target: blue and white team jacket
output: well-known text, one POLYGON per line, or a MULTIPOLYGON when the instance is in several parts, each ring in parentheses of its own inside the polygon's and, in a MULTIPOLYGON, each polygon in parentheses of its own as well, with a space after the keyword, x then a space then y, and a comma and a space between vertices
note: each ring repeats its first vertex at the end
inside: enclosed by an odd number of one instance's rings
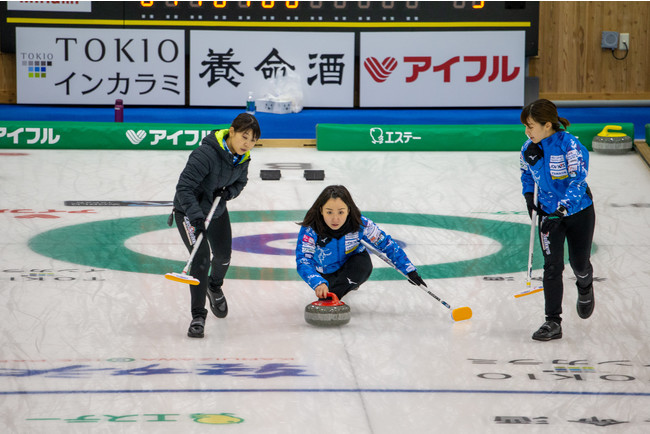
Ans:
POLYGON ((538 199, 543 211, 550 214, 556 211, 560 204, 567 209, 568 215, 572 215, 592 205, 592 200, 586 193, 587 186, 586 177, 588 172, 589 154, 587 150, 578 140, 575 136, 563 131, 559 131, 538 143, 544 154, 542 159, 531 166, 525 161, 523 154, 532 140, 525 141, 520 154, 520 165, 522 188, 522 193, 533 193, 535 181, 538 185, 538 199))
POLYGON ((347 260, 350 256, 364 252, 366 248, 359 242, 362 239, 375 247, 386 255, 400 271, 406 274, 416 269, 410 261, 405 253, 396 242, 372 221, 363 216, 361 216, 362 224, 358 231, 350 232, 338 239, 322 239, 319 243, 317 233, 310 227, 301 227, 296 248, 296 259, 298 275, 313 289, 322 283, 328 283, 321 275, 336 272, 347 260))

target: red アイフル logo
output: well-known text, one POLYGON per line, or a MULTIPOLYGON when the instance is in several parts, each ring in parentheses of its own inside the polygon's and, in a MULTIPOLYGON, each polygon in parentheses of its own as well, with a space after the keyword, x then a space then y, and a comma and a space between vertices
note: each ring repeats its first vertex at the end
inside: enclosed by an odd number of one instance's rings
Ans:
POLYGON ((393 57, 388 57, 384 59, 381 63, 374 57, 367 57, 364 62, 364 66, 373 79, 377 82, 380 83, 384 82, 395 69, 397 66, 397 60, 393 57))

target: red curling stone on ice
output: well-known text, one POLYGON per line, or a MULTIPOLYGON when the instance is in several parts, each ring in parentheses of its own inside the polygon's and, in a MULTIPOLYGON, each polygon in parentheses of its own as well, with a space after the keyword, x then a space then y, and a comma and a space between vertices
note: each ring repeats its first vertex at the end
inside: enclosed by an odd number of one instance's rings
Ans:
POLYGON ((327 296, 328 300, 319 300, 307 305, 305 309, 305 319, 307 323, 317 326, 335 326, 347 324, 350 320, 351 316, 351 311, 350 307, 338 299, 335 293, 328 292, 327 296))

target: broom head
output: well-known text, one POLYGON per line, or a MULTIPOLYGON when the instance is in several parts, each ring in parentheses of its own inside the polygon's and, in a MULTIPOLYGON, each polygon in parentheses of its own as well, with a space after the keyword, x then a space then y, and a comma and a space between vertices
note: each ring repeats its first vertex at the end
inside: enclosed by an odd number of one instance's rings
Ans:
POLYGON ((176 282, 185 283, 192 285, 197 285, 201 282, 199 280, 193 277, 186 274, 181 273, 177 273, 171 272, 173 273, 169 273, 165 274, 165 278, 176 282))

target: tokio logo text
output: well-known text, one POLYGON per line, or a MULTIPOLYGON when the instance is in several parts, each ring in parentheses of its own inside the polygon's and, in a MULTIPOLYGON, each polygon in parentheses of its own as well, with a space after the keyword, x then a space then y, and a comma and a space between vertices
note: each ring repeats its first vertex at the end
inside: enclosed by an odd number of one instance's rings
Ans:
POLYGON ((65 95, 69 95, 79 92, 84 95, 96 92, 111 95, 118 91, 122 95, 131 95, 137 91, 138 95, 146 95, 157 89, 177 95, 181 95, 178 88, 181 77, 177 74, 162 74, 152 62, 159 64, 177 64, 181 57, 179 43, 172 39, 164 39, 159 41, 143 38, 136 42, 134 38, 119 38, 103 40, 99 37, 95 37, 85 40, 74 37, 55 37, 55 43, 57 48, 62 51, 63 57, 62 61, 67 63, 80 58, 85 59, 91 63, 106 62, 121 64, 137 64, 151 69, 137 73, 126 71, 109 72, 109 70, 95 71, 71 71, 68 76, 53 85, 65 88, 65 95))
MULTIPOLYGON (((587 360, 568 360, 556 359, 551 361, 550 366, 539 360, 523 358, 508 361, 500 369, 477 373, 477 377, 486 380, 510 380, 514 378, 523 378, 531 381, 596 382, 604 381, 609 383, 647 381, 647 373, 638 369, 640 367, 628 360, 612 360, 592 363, 587 360), (534 367, 527 372, 511 369, 512 366, 523 366, 534 367)), ((503 363, 495 359, 468 359, 472 365, 498 365, 503 363)), ((646 368, 650 366, 644 363, 641 367, 646 368)))
MULTIPOLYGON (((0 280, 4 280, 8 277, 9 281, 49 281, 73 281, 77 280, 84 281, 105 281, 101 273, 103 270, 94 269, 82 270, 73 268, 67 269, 52 269, 36 268, 26 269, 5 269, 0 271, 0 280)), ((0 363, 7 362, 7 360, 0 360, 0 363)))
POLYGON ((420 140, 422 137, 413 136, 413 133, 409 131, 383 131, 381 128, 375 127, 370 129, 369 133, 373 144, 382 144, 407 143, 411 140, 420 140))
POLYGON ((17 61, 20 61, 23 67, 27 69, 27 74, 29 78, 46 78, 48 69, 52 67, 52 62, 54 58, 54 53, 46 53, 22 52, 17 54, 17 61))

